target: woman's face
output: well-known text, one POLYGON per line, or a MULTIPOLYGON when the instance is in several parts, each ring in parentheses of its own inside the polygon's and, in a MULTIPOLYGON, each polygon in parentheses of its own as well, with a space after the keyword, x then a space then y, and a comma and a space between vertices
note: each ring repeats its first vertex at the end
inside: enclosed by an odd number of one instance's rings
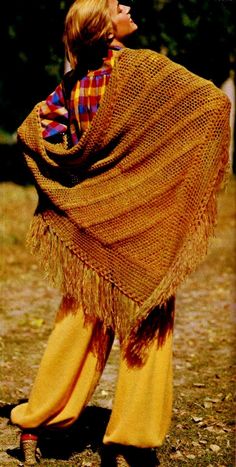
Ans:
POLYGON ((115 38, 121 41, 130 35, 137 30, 138 26, 135 24, 131 18, 130 11, 130 7, 125 5, 119 4, 117 0, 109 0, 109 6, 113 25, 114 33, 115 38))

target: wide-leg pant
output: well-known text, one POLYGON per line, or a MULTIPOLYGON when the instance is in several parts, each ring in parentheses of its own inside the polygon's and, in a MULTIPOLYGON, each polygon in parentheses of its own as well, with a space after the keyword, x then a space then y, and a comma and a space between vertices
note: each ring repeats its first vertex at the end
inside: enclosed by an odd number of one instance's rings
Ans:
MULTIPOLYGON (((82 309, 75 313, 69 313, 63 316, 59 314, 56 320, 55 326, 51 334, 34 383, 28 402, 16 406, 11 413, 11 421, 23 429, 27 429, 39 427, 52 427, 65 428, 77 420, 81 412, 88 403, 95 389, 103 370, 103 365, 98 365, 98 357, 92 350, 94 341, 97 337, 97 323, 84 325, 84 319, 82 309)), ((129 367, 121 355, 116 389, 111 416, 103 440, 105 444, 116 443, 146 448, 160 446, 163 442, 171 421, 172 403, 172 334, 170 333, 162 347, 158 349, 156 343, 151 346, 147 361, 143 367, 129 367)), ((110 332, 105 339, 105 351, 108 358, 114 337, 110 332)))

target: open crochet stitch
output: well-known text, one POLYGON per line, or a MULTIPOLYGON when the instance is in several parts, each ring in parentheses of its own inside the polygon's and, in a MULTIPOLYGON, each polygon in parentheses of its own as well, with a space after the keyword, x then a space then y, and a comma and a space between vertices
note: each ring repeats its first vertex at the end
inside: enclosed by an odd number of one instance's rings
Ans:
POLYGON ((208 239, 213 233, 216 220, 216 195, 219 190, 227 168, 228 159, 230 102, 227 97, 211 82, 201 78, 162 55, 150 50, 132 50, 124 47, 118 54, 107 89, 90 128, 84 133, 76 146, 69 148, 66 142, 53 144, 42 139, 38 103, 18 130, 18 137, 28 166, 34 177, 39 197, 39 202, 28 236, 33 252, 37 252, 48 275, 55 285, 60 287, 66 301, 75 309, 78 302, 82 304, 86 320, 99 319, 105 328, 112 328, 119 334, 124 351, 142 359, 149 343, 160 331, 160 316, 184 279, 196 268, 207 252, 208 239))

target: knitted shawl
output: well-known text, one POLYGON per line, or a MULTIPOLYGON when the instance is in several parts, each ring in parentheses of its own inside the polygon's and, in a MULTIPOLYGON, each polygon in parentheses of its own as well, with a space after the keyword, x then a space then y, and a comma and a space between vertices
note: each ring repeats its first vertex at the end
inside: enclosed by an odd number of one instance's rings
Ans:
POLYGON ((142 360, 149 343, 158 335, 165 311, 180 284, 196 268, 207 252, 208 239, 213 234, 216 221, 216 196, 227 168, 228 158, 230 105, 227 97, 209 81, 201 78, 162 55, 150 50, 133 50, 126 48, 119 52, 104 96, 90 128, 83 134, 77 145, 69 148, 66 142, 53 144, 43 140, 39 114, 40 103, 36 106, 18 129, 18 137, 28 166, 34 178, 40 200, 29 232, 28 240, 33 251, 38 254, 49 278, 63 292, 65 308, 82 306, 87 321, 99 319, 105 329, 112 328, 118 333, 126 353, 142 360))

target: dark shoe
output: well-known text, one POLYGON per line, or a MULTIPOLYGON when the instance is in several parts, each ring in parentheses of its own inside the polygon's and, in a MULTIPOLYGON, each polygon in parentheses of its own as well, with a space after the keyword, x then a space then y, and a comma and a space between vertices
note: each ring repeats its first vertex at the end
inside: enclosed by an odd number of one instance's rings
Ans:
POLYGON ((103 457, 101 466, 104 467, 156 467, 160 464, 157 458, 156 454, 155 449, 147 449, 130 446, 116 445, 111 446, 107 446, 105 450, 105 456, 103 457))
MULTIPOLYGON (((156 467, 160 464, 157 458, 155 449, 147 448, 143 448, 131 447, 131 446, 126 448, 125 452, 122 453, 127 463, 128 464, 124 464, 124 466, 135 467, 156 467)), ((120 465, 123 467, 122 463, 120 465)), ((119 466, 119 463, 116 465, 119 466)))
POLYGON ((37 447, 38 441, 38 437, 36 434, 25 432, 24 431, 21 435, 20 442, 21 451, 22 451, 24 458, 24 465, 25 467, 32 466, 36 466, 40 460, 41 454, 39 448, 37 447))

